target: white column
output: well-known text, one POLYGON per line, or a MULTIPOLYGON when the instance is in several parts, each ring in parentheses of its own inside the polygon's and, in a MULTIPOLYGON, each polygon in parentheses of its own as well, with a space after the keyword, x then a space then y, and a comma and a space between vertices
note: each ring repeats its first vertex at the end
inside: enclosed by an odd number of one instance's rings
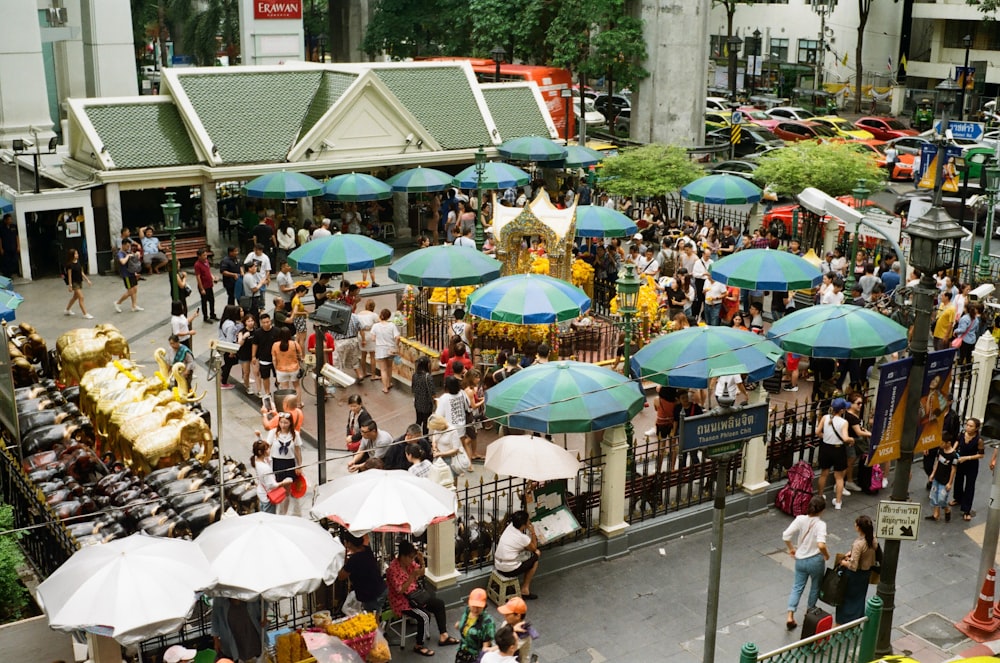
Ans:
POLYGON ((605 431, 601 446, 604 458, 601 492, 600 521, 599 528, 608 539, 621 535, 628 527, 625 517, 625 494, 627 453, 629 445, 623 426, 617 426, 605 431))
MULTIPOLYGON (((6 1, 0 4, 0 90, 4 90, 0 97, 0 146, 9 147, 13 138, 35 140, 30 131, 30 126, 38 129, 38 140, 47 142, 52 135, 51 129, 53 125, 49 112, 37 2, 6 1)), ((132 55, 129 62, 135 62, 132 55)))
POLYGON ((309 197, 298 199, 298 205, 300 213, 299 224, 300 228, 306 219, 312 219, 313 215, 313 198, 309 197))
MULTIPOLYGON (((748 494, 757 494, 764 491, 770 485, 766 478, 767 460, 766 445, 763 436, 758 436, 749 440, 744 447, 742 474, 742 489, 748 494)), ((750 396, 749 405, 756 405, 766 402, 768 396, 761 385, 750 396)))
POLYGON ((28 236, 26 228, 26 222, 25 213, 22 207, 18 206, 15 209, 15 220, 19 240, 20 250, 21 273, 23 278, 28 281, 32 281, 32 274, 30 264, 30 257, 28 247, 28 236))
POLYGON ((203 220, 205 226, 207 243, 213 250, 217 259, 221 259, 224 250, 220 235, 216 183, 209 181, 200 185, 203 220))
POLYGON ((131 8, 128 0, 82 0, 80 4, 83 35, 83 50, 87 95, 93 97, 138 96, 138 83, 135 68, 135 51, 133 37, 131 8))
POLYGON ((106 201, 108 217, 109 233, 111 239, 112 251, 114 251, 118 248, 120 240, 120 235, 123 225, 120 185, 116 183, 107 183, 105 187, 106 201))
POLYGON ((109 637, 91 634, 87 634, 87 642, 90 660, 94 663, 121 663, 122 659, 121 652, 121 647, 116 641, 109 637))
POLYGON ((97 257, 97 245, 93 207, 88 200, 87 204, 83 206, 84 226, 84 233, 87 240, 88 251, 87 258, 87 265, 88 273, 92 274, 96 274, 100 273, 97 257))
POLYGON ((984 333, 979 338, 972 353, 973 371, 974 384, 970 386, 972 401, 969 416, 983 421, 989 394, 991 380, 994 368, 997 366, 998 346, 991 333, 984 333))
POLYGON ((449 520, 429 526, 427 530, 428 564, 425 575, 428 581, 437 589, 454 585, 461 574, 457 571, 455 564, 455 521, 453 517, 449 520))

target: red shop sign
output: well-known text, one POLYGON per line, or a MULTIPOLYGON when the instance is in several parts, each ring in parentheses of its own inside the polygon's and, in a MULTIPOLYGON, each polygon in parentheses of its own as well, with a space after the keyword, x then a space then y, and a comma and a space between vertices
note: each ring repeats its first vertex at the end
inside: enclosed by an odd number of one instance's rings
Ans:
POLYGON ((254 19, 302 19, 302 0, 285 0, 281 1, 275 0, 254 0, 254 19))

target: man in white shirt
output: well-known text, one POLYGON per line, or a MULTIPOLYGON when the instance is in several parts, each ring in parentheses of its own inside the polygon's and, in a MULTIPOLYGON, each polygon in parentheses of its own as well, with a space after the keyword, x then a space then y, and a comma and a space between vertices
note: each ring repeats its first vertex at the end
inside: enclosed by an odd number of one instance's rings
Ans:
POLYGON ((316 238, 331 236, 332 234, 330 230, 331 223, 331 219, 327 218, 323 218, 322 221, 321 226, 315 229, 312 234, 312 239, 318 239, 316 238))
POLYGON ((713 279, 710 273, 706 273, 704 284, 704 299, 705 303, 704 312, 705 322, 710 326, 721 326, 721 310, 722 302, 726 295, 727 291, 726 285, 713 279))
POLYGON ((513 514, 510 523, 499 539, 494 555, 494 564, 497 571, 507 577, 525 576, 520 586, 522 599, 532 600, 538 597, 530 591, 531 581, 537 570, 540 554, 535 533, 527 512, 521 509, 513 514))
POLYGON ((470 228, 465 231, 463 235, 455 239, 453 243, 456 246, 461 246, 475 249, 476 247, 473 237, 473 229, 470 228))
POLYGON ((710 249, 704 249, 701 257, 694 261, 693 265, 690 271, 691 273, 695 290, 695 301, 692 302, 691 311, 692 316, 696 321, 701 313, 704 304, 705 288, 705 280, 712 263, 710 249))
POLYGON ((654 278, 658 276, 660 268, 660 264, 654 256, 654 250, 652 246, 646 248, 645 253, 640 262, 638 267, 640 275, 652 276, 654 278))
POLYGON ((735 400, 737 399, 737 394, 742 394, 744 405, 748 400, 748 394, 739 374, 712 378, 709 385, 711 393, 715 396, 717 404, 720 397, 728 397, 735 400))

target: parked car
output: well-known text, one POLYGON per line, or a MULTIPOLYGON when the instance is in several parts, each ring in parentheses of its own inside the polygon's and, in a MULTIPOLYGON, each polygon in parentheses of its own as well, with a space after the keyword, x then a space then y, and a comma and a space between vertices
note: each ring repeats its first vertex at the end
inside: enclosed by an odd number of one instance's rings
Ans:
MULTIPOLYGON (((985 204, 973 205, 970 201, 975 202, 973 194, 967 198, 964 215, 962 213, 962 201, 960 197, 945 194, 942 198, 942 206, 949 215, 967 229, 976 231, 977 235, 983 235, 989 206, 985 204)), ((906 214, 909 218, 909 208, 912 200, 933 201, 933 191, 926 189, 919 189, 905 192, 898 197, 894 205, 894 213, 899 214, 906 214)), ((977 191, 978 187, 973 187, 970 182, 969 192, 977 191)))
MULTIPOLYGON (((597 110, 592 99, 584 97, 584 106, 585 110, 584 119, 587 127, 595 127, 604 126, 606 122, 605 116, 599 112, 597 110)), ((573 102, 574 113, 578 123, 580 120, 580 97, 574 97, 573 102)))
MULTIPOLYGON (((791 234, 795 210, 800 209, 799 215, 800 225, 802 220, 802 212, 798 203, 793 202, 788 204, 776 206, 762 216, 763 227, 770 229, 775 222, 783 225, 787 234, 791 234)), ((899 212, 894 212, 884 207, 876 201, 869 199, 864 202, 864 209, 875 209, 898 216, 899 212)), ((856 203, 852 195, 838 196, 836 199, 850 207, 855 208, 856 203)), ((825 219, 829 221, 830 217, 826 215, 825 219)))
POLYGON ((737 176, 749 180, 753 181, 755 172, 760 165, 752 161, 742 160, 729 160, 717 163, 706 169, 712 174, 725 174, 737 176))
POLYGON ((731 111, 705 111, 705 120, 706 133, 714 130, 731 126, 731 119, 732 115, 731 111))
POLYGON ((711 110, 722 111, 727 111, 731 110, 730 103, 728 99, 724 97, 710 96, 706 98, 706 108, 711 110))
MULTIPOLYGON (((885 142, 874 140, 867 141, 851 141, 849 144, 875 159, 878 167, 883 168, 888 167, 885 152, 885 142)), ((899 153, 896 158, 892 172, 888 173, 890 180, 896 180, 907 181, 912 180, 915 155, 899 153)))
POLYGON ((905 136, 917 136, 918 132, 916 130, 909 128, 899 120, 889 117, 869 117, 860 118, 854 122, 855 126, 871 133, 875 139, 886 141, 905 136))
MULTIPOLYGON (((762 127, 755 127, 743 126, 741 130, 741 139, 734 149, 736 157, 744 157, 774 147, 784 147, 784 141, 762 127)), ((725 128, 706 133, 706 143, 710 145, 730 142, 730 128, 725 128)))
MULTIPOLYGON (((995 159, 996 154, 994 148, 988 147, 975 147, 965 151, 963 155, 965 159, 968 170, 968 182, 979 182, 984 173, 984 166, 991 160, 995 159)), ((963 173, 962 177, 963 181, 966 177, 963 173)))
POLYGON ((802 107, 788 106, 779 106, 765 111, 770 116, 777 119, 808 120, 816 116, 814 113, 802 107))
POLYGON ((918 136, 904 136, 906 137, 895 138, 885 142, 886 148, 890 145, 894 146, 899 154, 906 154, 915 155, 920 153, 924 145, 930 142, 925 138, 918 136))
POLYGON ((872 134, 866 130, 860 129, 844 118, 834 115, 828 116, 816 116, 809 121, 822 124, 831 128, 839 136, 846 139, 859 140, 870 140, 874 138, 872 134))
POLYGON ((752 123, 766 128, 770 131, 780 120, 770 117, 764 110, 753 107, 745 107, 739 109, 744 117, 744 123, 752 123))
POLYGON ((824 125, 818 123, 807 121, 800 121, 786 120, 777 123, 772 130, 776 136, 787 142, 796 142, 806 140, 823 140, 837 137, 836 132, 824 125))
POLYGON ((594 101, 596 109, 604 115, 608 122, 612 122, 622 111, 631 109, 631 101, 630 97, 620 93, 616 93, 610 97, 605 93, 597 95, 594 101))

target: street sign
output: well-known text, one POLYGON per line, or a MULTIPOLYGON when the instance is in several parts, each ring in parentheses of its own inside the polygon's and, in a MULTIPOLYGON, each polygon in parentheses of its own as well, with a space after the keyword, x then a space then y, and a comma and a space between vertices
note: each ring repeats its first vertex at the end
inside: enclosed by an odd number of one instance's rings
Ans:
POLYGON ((918 537, 918 529, 921 518, 921 507, 920 503, 906 502, 882 501, 878 504, 876 517, 875 534, 877 538, 915 541, 918 537))
POLYGON ((900 220, 894 216, 880 211, 872 210, 866 210, 864 218, 866 224, 859 225, 859 233, 862 238, 874 238, 878 240, 885 238, 891 238, 897 242, 900 240, 901 224, 900 220))
MULTIPOLYGON (((952 131, 952 136, 956 139, 980 140, 984 134, 984 124, 978 122, 960 121, 950 120, 948 127, 952 131)), ((935 132, 941 133, 941 121, 937 120, 934 126, 935 132)))
POLYGON ((720 413, 711 412, 706 414, 690 417, 682 417, 680 421, 679 434, 682 450, 688 451, 745 442, 751 438, 764 435, 767 428, 768 405, 764 404, 738 408, 723 408, 720 413))
POLYGON ((741 141, 741 124, 734 124, 730 127, 731 133, 730 141, 732 145, 738 145, 741 141))
POLYGON ((731 116, 731 124, 735 125, 743 123, 743 113, 739 110, 733 110, 731 116))

